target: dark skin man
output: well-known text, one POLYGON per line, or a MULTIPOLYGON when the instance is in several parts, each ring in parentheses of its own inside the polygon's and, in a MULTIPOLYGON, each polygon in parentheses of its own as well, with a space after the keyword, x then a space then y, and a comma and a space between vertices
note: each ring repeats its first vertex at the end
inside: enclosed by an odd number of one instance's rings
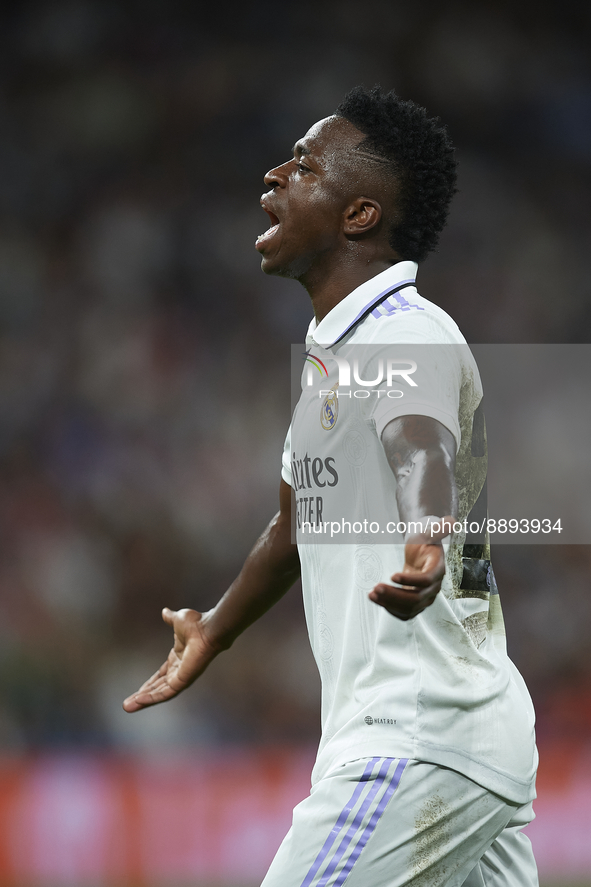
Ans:
MULTIPOLYGON (((260 200, 273 224, 257 241, 264 272, 298 280, 308 291, 318 323, 356 287, 402 259, 388 243, 387 223, 396 218, 396 181, 384 189, 384 172, 379 158, 356 149, 365 136, 342 117, 329 117, 315 124, 294 147, 293 158, 267 173, 264 180, 269 189, 260 200)), ((250 552, 238 577, 213 609, 204 614, 190 609, 162 611, 163 620, 174 629, 174 645, 162 667, 123 703, 126 711, 132 712, 172 698, 192 683, 221 651, 227 649, 244 630, 266 612, 287 592, 301 573, 297 546, 291 542, 292 488, 281 479, 279 509, 250 552)), ((456 444, 452 433, 436 420, 425 416, 404 416, 387 424, 381 440, 397 483, 397 502, 400 519, 408 523, 432 515, 445 515, 442 526, 452 523, 458 506, 454 475, 456 444)), ((391 576, 392 584, 377 584, 368 597, 401 621, 414 618, 433 603, 440 589, 446 563, 441 540, 449 531, 444 532, 414 536, 406 541, 404 570, 391 576)))

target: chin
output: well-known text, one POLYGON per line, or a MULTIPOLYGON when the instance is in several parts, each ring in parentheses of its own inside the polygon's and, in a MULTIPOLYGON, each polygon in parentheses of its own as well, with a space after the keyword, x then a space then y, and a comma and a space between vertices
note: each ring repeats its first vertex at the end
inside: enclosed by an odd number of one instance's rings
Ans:
POLYGON ((277 263, 274 263, 272 259, 263 256, 261 262, 261 270, 268 275, 287 277, 292 277, 293 275, 290 271, 290 269, 282 266, 277 263))
POLYGON ((310 267, 310 260, 306 257, 300 257, 286 264, 275 262, 270 258, 262 257, 261 264, 261 268, 264 273, 268 275, 279 276, 288 279, 302 281, 310 267))
POLYGON ((274 266, 271 260, 267 259, 263 256, 261 260, 261 269, 265 274, 270 275, 276 275, 280 273, 276 266, 274 266))

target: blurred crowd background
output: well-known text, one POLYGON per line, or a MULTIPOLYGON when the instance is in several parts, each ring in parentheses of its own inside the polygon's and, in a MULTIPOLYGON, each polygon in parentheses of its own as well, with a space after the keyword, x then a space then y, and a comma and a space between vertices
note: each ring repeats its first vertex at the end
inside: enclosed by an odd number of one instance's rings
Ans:
MULTIPOLYGON (((296 284, 262 276, 253 243, 268 221, 258 204, 264 171, 289 157, 292 144, 316 120, 332 112, 349 87, 378 82, 424 105, 447 123, 459 151, 459 190, 439 251, 419 271, 420 292, 452 313, 470 342, 582 343, 591 338, 591 290, 588 260, 591 225, 591 6, 581 2, 546 3, 327 0, 321 3, 190 4, 159 0, 58 0, 4 4, 0 19, 0 745, 13 756, 46 749, 151 750, 237 743, 314 745, 319 735, 319 689, 296 589, 216 663, 193 690, 161 710, 126 716, 120 702, 162 662, 170 645, 169 631, 160 621, 161 606, 207 609, 227 587, 259 531, 276 509, 282 441, 289 421, 289 344, 303 340, 311 312, 307 296, 296 284)), ((510 652, 529 684, 538 709, 540 738, 591 738, 591 665, 588 654, 590 547, 498 546, 493 556, 507 622, 510 652)))

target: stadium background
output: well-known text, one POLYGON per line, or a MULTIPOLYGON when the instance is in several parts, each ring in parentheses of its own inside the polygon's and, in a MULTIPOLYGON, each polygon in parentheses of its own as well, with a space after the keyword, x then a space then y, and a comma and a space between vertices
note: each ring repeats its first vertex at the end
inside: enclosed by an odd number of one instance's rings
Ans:
MULTIPOLYGON (((153 887, 188 884, 248 887, 257 883, 289 823, 291 806, 305 794, 319 729, 318 682, 305 633, 297 589, 221 658, 191 691, 165 707, 128 717, 120 701, 161 663, 171 640, 159 617, 161 606, 207 608, 217 599, 275 507, 281 447, 289 416, 289 344, 302 339, 310 314, 306 296, 294 283, 263 277, 252 243, 267 223, 258 203, 264 171, 287 157, 294 140, 358 82, 394 87, 446 120, 459 150, 460 190, 439 252, 420 271, 421 292, 451 312, 471 342, 588 342, 591 331, 588 266, 591 132, 590 8, 585 3, 351 2, 244 5, 60 0, 4 4, 0 22, 0 878, 1 887, 153 887)), ((588 653, 591 553, 588 546, 501 546, 494 554, 513 656, 535 696, 542 761, 537 820, 531 828, 545 884, 591 883, 591 666, 588 653)))

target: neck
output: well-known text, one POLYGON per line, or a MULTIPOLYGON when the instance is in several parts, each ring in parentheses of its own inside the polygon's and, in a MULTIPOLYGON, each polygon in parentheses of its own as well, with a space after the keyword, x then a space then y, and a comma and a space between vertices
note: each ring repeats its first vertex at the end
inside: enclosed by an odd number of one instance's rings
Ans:
POLYGON ((317 280, 315 275, 310 275, 310 279, 301 279, 300 281, 310 295, 316 320, 319 324, 332 309, 356 288, 393 265, 395 260, 376 259, 363 264, 358 263, 350 264, 343 262, 328 275, 319 275, 317 280))

